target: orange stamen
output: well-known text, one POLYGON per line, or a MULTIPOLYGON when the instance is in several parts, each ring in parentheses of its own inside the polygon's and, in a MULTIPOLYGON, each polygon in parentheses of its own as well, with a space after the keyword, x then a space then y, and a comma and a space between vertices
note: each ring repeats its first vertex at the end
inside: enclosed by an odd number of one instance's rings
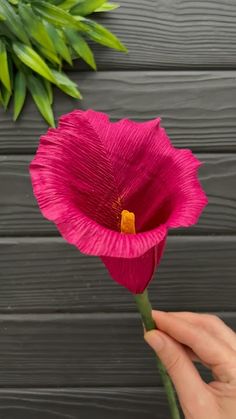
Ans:
POLYGON ((123 210, 121 214, 121 233, 131 234, 135 234, 136 233, 135 228, 135 214, 126 210, 123 210))

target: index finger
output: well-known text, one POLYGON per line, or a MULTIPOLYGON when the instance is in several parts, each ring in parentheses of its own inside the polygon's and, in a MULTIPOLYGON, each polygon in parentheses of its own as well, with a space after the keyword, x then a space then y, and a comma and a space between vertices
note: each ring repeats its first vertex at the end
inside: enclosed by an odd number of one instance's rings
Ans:
POLYGON ((217 336, 212 335, 207 331, 196 324, 191 323, 182 318, 163 312, 157 312, 153 311, 153 317, 159 329, 166 333, 179 342, 190 347, 193 351, 203 362, 212 366, 218 364, 227 363, 235 359, 235 352, 224 342, 218 339, 217 336))
POLYGON ((200 327, 206 330, 212 335, 217 335, 217 337, 229 345, 233 349, 236 351, 236 333, 222 321, 219 317, 212 314, 203 313, 183 312, 169 312, 170 315, 180 318, 200 327))

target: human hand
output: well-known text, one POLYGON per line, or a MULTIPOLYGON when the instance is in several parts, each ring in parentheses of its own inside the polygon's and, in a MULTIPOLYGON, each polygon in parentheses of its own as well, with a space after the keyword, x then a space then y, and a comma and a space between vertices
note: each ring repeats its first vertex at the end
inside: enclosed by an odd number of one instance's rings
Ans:
POLYGON ((158 329, 145 333, 145 340, 154 350, 165 366, 174 384, 186 419, 236 419, 236 334, 217 317, 213 315, 183 312, 177 313, 168 313, 157 311, 153 311, 153 318, 157 325, 158 329), (207 384, 203 381, 193 363, 193 361, 197 361, 211 369, 215 381, 207 384))

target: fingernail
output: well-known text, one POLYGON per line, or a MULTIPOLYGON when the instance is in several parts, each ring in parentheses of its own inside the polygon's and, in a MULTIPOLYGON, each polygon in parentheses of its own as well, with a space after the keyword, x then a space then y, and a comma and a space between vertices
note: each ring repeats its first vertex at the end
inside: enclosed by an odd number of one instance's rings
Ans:
POLYGON ((149 331, 151 332, 147 332, 144 337, 146 341, 154 350, 158 352, 159 351, 164 347, 164 340, 163 338, 158 331, 149 331))

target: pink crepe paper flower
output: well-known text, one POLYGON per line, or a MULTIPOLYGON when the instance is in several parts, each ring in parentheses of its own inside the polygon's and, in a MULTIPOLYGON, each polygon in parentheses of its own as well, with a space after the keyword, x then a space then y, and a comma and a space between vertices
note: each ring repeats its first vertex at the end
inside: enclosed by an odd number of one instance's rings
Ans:
POLYGON ((198 181, 197 174, 200 163, 190 150, 174 148, 165 131, 160 125, 160 118, 139 124, 127 119, 111 122, 106 114, 91 110, 85 111, 76 110, 60 118, 59 126, 55 129, 49 129, 47 133, 41 137, 40 144, 35 157, 31 163, 30 170, 34 193, 44 216, 55 223, 62 236, 70 243, 76 246, 83 253, 100 257, 115 280, 136 294, 144 292, 162 255, 169 228, 186 227, 195 224, 208 201, 198 181), (121 232, 121 215, 123 210, 127 210, 135 214, 135 234, 125 234, 121 232))

